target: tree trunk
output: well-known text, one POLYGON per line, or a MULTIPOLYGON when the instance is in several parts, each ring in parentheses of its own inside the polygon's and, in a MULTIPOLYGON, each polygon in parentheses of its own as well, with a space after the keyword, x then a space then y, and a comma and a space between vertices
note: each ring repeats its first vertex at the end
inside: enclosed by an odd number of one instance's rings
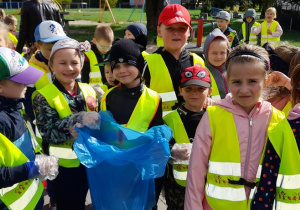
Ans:
POLYGON ((148 31, 153 30, 155 31, 157 26, 158 20, 159 15, 163 9, 163 6, 164 0, 146 0, 146 7, 147 23, 147 27, 148 31))

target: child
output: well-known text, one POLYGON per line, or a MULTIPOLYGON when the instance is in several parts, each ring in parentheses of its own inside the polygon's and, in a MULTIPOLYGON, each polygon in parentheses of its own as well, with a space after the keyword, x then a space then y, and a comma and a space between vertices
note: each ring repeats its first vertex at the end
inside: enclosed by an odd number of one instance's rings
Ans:
POLYGON ((146 86, 156 91, 161 95, 163 103, 163 113, 164 115, 177 108, 177 106, 184 100, 179 96, 179 87, 181 78, 181 74, 187 67, 197 65, 205 66, 203 60, 197 55, 193 53, 189 53, 184 47, 188 37, 189 37, 191 28, 190 24, 190 14, 186 8, 178 4, 170 4, 164 8, 159 17, 157 31, 164 41, 164 47, 161 47, 156 51, 145 58, 147 62, 143 76, 144 77, 146 86))
POLYGON ((213 93, 212 91, 212 100, 215 101, 225 98, 226 94, 229 93, 229 88, 225 78, 226 78, 226 73, 225 62, 228 55, 230 51, 229 43, 225 35, 221 31, 220 29, 214 29, 206 38, 204 45, 204 50, 203 50, 205 58, 205 66, 209 69, 211 76, 213 93))
POLYGON ((260 25, 261 24, 255 21, 256 14, 255 9, 248 9, 245 13, 244 15, 242 27, 240 33, 240 35, 242 43, 250 44, 255 45, 259 45, 260 47, 260 35, 255 36, 257 35, 251 33, 251 27, 254 26, 256 27, 260 25))
POLYGON ((218 27, 224 34, 227 38, 229 42, 231 48, 233 48, 239 45, 239 40, 236 31, 235 31, 228 26, 230 23, 230 17, 231 17, 229 13, 225 11, 220 11, 217 15, 216 17, 217 21, 217 25, 218 27))
POLYGON ((186 180, 188 168, 188 163, 192 146, 192 144, 196 129, 205 111, 203 108, 212 91, 209 71, 205 68, 196 66, 192 67, 188 67, 182 74, 180 89, 180 93, 183 97, 185 101, 184 105, 182 105, 175 110, 164 117, 165 122, 173 131, 173 139, 169 142, 171 149, 171 156, 167 169, 167 178, 164 186, 166 202, 169 209, 184 209, 184 203, 186 180))
MULTIPOLYGON (((296 143, 292 132, 286 119, 282 113, 274 108, 267 102, 261 100, 261 95, 269 65, 268 53, 263 48, 252 45, 243 45, 238 47, 232 52, 227 60, 227 79, 231 93, 224 99, 218 102, 214 106, 208 107, 198 127, 195 135, 189 168, 185 200, 185 209, 251 209, 252 199, 256 199, 257 184, 266 176, 262 171, 264 155, 268 153, 266 144, 275 148, 281 161, 279 169, 275 205, 287 206, 292 209, 294 204, 300 202, 281 198, 281 193, 291 195, 296 194, 300 188, 295 182, 300 173, 300 167, 298 163, 300 158, 296 143)), ((257 197, 258 200, 265 199, 257 197)))
POLYGON ((274 20, 275 17, 276 19, 276 9, 273 7, 269 7, 265 12, 265 19, 263 23, 256 27, 254 25, 251 29, 251 33, 257 35, 261 33, 261 46, 263 46, 267 43, 268 43, 274 46, 278 45, 278 43, 280 40, 280 38, 283 33, 283 31, 280 25, 277 21, 274 20))
POLYGON ((105 26, 98 25, 94 33, 94 36, 93 41, 91 44, 91 50, 85 53, 85 58, 84 65, 82 71, 81 78, 82 82, 90 84, 92 86, 97 85, 97 84, 101 86, 103 84, 107 82, 104 76, 104 66, 100 67, 95 65, 102 62, 105 60, 109 59, 109 52, 111 48, 114 38, 114 34, 110 26, 105 25, 105 26))
MULTIPOLYGON (((51 50, 55 42, 61 39, 68 38, 64 32, 62 27, 58 22, 48 20, 41 23, 36 27, 34 35, 35 39, 35 45, 38 50, 33 54, 29 60, 29 65, 30 65, 40 70, 44 73, 42 77, 37 81, 36 81, 34 85, 29 86, 26 93, 24 103, 26 113, 29 117, 31 121, 32 125, 35 118, 33 111, 31 98, 32 94, 36 89, 40 89, 48 84, 52 83, 52 73, 48 66, 48 62, 51 50)), ((41 138, 38 136, 37 140, 41 138)))
POLYGON ((0 82, 0 157, 1 161, 0 168, 0 180, 1 198, 0 203, 1 209, 43 209, 43 186, 40 180, 47 179, 54 179, 58 173, 58 161, 56 157, 50 156, 35 156, 34 151, 34 147, 32 137, 27 127, 20 111, 22 106, 21 101, 25 94, 27 85, 35 82, 42 76, 42 72, 37 69, 30 67, 25 59, 15 51, 8 48, 0 47, 0 63, 1 67, 0 82))
POLYGON ((9 39, 11 42, 13 47, 11 48, 15 49, 18 42, 18 39, 16 37, 16 29, 18 22, 16 18, 12 15, 8 14, 10 15, 6 15, 4 19, 4 23, 8 26, 9 29, 8 34, 9 39))
MULTIPOLYGON (((143 69, 144 62, 141 54, 142 46, 138 45, 132 40, 123 39, 115 43, 112 47, 110 61, 114 78, 120 82, 120 85, 114 87, 108 90, 103 97, 101 103, 101 110, 108 110, 111 112, 117 123, 126 125, 126 127, 142 132, 146 131, 153 126, 164 124, 162 117, 162 107, 161 100, 158 94, 144 85, 141 74, 143 69)), ((156 194, 157 202, 161 189, 160 182, 163 178, 156 180, 156 194)))
POLYGON ((141 23, 136 23, 129 25, 125 30, 124 40, 125 39, 131 39, 135 40, 135 42, 143 46, 145 48, 142 50, 146 50, 147 42, 147 29, 145 25, 141 23))
POLYGON ((90 45, 87 41, 84 43, 79 43, 75 40, 71 39, 62 39, 55 43, 51 51, 49 58, 49 66, 55 77, 53 82, 36 91, 33 95, 33 106, 36 117, 36 124, 39 130, 43 140, 43 151, 47 154, 53 154, 59 158, 59 168, 60 172, 57 178, 52 183, 53 188, 56 199, 57 209, 85 209, 85 200, 88 189, 88 185, 85 168, 80 163, 72 148, 73 143, 71 135, 75 135, 72 127, 76 122, 80 122, 84 125, 90 122, 93 123, 97 120, 99 115, 96 112, 86 113, 86 111, 95 111, 97 107, 96 100, 96 95, 93 89, 89 85, 82 83, 78 83, 76 79, 82 69, 84 58, 84 53, 90 49, 90 45))

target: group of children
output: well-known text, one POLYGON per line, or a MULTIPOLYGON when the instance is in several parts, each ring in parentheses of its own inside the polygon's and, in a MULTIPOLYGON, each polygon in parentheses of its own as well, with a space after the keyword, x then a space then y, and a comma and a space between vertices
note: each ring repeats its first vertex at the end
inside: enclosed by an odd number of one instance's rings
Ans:
MULTIPOLYGON (((257 34, 261 34, 261 46, 278 42, 282 32, 281 26, 274 19, 276 12, 271 8, 266 11, 266 20, 259 26, 255 21, 255 10, 247 10, 242 30, 244 44, 240 45, 236 33, 229 28, 230 16, 225 10, 217 15, 218 29, 213 30, 207 37, 204 44, 204 59, 184 48, 191 31, 190 16, 187 9, 177 4, 172 4, 165 7, 159 17, 157 27, 158 36, 162 39, 164 45, 151 54, 145 52, 147 41, 147 28, 142 24, 133 24, 127 27, 124 33, 124 39, 115 39, 112 29, 108 26, 97 26, 92 42, 79 42, 66 36, 60 24, 53 21, 44 21, 34 30, 37 50, 28 62, 15 51, 8 48, 8 40, 4 39, 5 45, 0 50, 0 93, 1 183, 1 188, 5 193, 1 194, 2 206, 12 209, 23 209, 24 206, 17 206, 16 201, 26 201, 27 209, 42 209, 42 185, 37 178, 54 180, 48 182, 49 194, 56 202, 57 209, 84 209, 88 186, 85 168, 79 161, 72 148, 77 135, 76 127, 91 126, 99 121, 99 110, 109 110, 116 122, 136 131, 143 132, 154 126, 166 124, 173 130, 173 138, 169 141, 171 156, 164 176, 155 179, 156 203, 163 187, 168 209, 224 209, 299 208, 300 202, 298 198, 300 173, 298 144, 299 120, 299 68, 296 49, 294 64, 286 62, 289 67, 289 77, 278 71, 269 74, 273 54, 258 46, 255 38, 257 34), (283 114, 271 105, 274 101, 267 102, 263 96, 272 94, 272 98, 282 101, 282 97, 278 97, 278 91, 274 93, 266 86, 286 88, 289 92, 288 99, 278 108, 282 110, 290 103, 288 121, 283 114), (25 97, 27 102, 26 113, 30 115, 32 126, 36 126, 37 142, 32 139, 33 134, 28 131, 21 114, 21 99, 25 97), (7 188, 15 184, 22 185, 34 184, 35 188, 26 188, 19 194, 12 194, 15 189, 7 188), (34 196, 29 200, 21 196, 27 189, 34 196), (27 84, 35 84, 27 89, 26 97, 25 92, 27 84), (34 152, 39 152, 45 155, 35 156, 34 152)), ((279 56, 276 47, 273 53, 279 56)))

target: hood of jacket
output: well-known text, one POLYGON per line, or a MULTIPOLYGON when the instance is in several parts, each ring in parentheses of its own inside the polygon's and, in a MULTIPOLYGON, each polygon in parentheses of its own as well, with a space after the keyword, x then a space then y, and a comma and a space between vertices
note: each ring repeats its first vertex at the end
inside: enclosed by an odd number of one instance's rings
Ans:
POLYGON ((254 20, 255 22, 256 12, 254 9, 249 9, 245 12, 244 16, 243 21, 245 21, 247 17, 252 17, 253 19, 252 23, 254 20))
POLYGON ((300 118, 300 105, 299 103, 297 104, 290 110, 287 118, 289 119, 287 120, 294 120, 300 118))

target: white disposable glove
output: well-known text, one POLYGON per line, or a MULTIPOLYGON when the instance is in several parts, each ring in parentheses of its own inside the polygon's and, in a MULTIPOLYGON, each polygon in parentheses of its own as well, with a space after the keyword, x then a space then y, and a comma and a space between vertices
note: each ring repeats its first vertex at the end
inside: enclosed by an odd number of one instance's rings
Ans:
POLYGON ((183 143, 179 144, 175 143, 172 148, 171 151, 171 155, 174 160, 175 158, 175 161, 185 161, 189 160, 191 153, 192 147, 192 143, 183 143))

